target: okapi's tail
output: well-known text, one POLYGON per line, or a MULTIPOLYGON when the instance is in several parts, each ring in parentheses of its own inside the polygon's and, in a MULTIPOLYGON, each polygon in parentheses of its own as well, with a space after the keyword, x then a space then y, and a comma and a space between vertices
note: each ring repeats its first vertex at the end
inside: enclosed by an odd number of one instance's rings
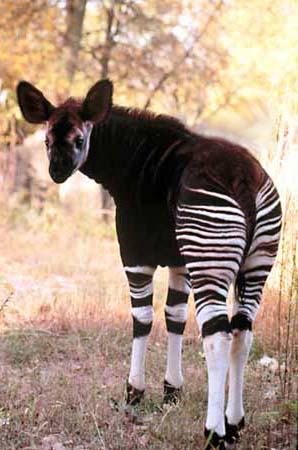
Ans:
POLYGON ((239 303, 244 303, 245 297, 245 276, 243 272, 239 271, 236 278, 235 283, 235 292, 236 298, 239 303))
POLYGON ((241 303, 243 303, 245 299, 245 287, 246 283, 244 271, 241 269, 249 252, 253 239, 256 226, 257 204, 257 196, 264 181, 268 176, 258 164, 254 164, 250 166, 251 170, 248 174, 243 173, 236 178, 234 185, 235 193, 235 197, 241 208, 245 216, 246 224, 246 243, 243 254, 239 272, 238 273, 235 282, 235 292, 237 300, 241 303))
POLYGON ((255 194, 248 191, 242 197, 240 203, 243 211, 245 215, 246 223, 246 243, 243 254, 239 272, 238 273, 235 282, 235 292, 237 300, 241 303, 245 302, 244 301, 245 293, 245 275, 243 271, 241 271, 241 267, 244 263, 247 256, 252 243, 256 224, 256 213, 255 194))

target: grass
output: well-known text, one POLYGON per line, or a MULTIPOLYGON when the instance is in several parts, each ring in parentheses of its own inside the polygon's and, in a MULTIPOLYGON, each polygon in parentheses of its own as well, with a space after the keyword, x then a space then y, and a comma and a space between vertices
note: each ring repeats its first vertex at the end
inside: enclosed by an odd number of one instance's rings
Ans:
MULTIPOLYGON (((156 336, 151 339, 148 355, 148 380, 147 395, 139 411, 144 423, 135 425, 124 407, 125 380, 129 369, 129 340, 125 330, 106 323, 95 333, 71 333, 54 335, 28 330, 2 333, 0 349, 2 363, 1 370, 0 401, 1 449, 44 449, 48 438, 67 449, 140 449, 144 448, 188 450, 203 449, 202 433, 206 409, 207 387, 206 369, 195 342, 186 342, 184 354, 184 365, 185 383, 183 399, 178 406, 163 410, 161 405, 166 343, 165 338, 157 341, 156 336)), ((238 449, 294 449, 296 407, 295 401, 286 402, 278 398, 278 376, 252 361, 247 371, 245 395, 248 426, 238 449)))
MULTIPOLYGON (((202 438, 207 404, 207 377, 201 342, 198 336, 192 306, 185 335, 183 356, 185 381, 183 397, 178 406, 163 409, 161 403, 166 354, 166 336, 163 315, 163 307, 166 289, 166 270, 157 271, 155 282, 155 310, 156 318, 150 340, 147 362, 147 394, 138 412, 139 425, 135 423, 135 416, 124 408, 125 381, 129 370, 131 331, 128 290, 122 270, 113 226, 102 226, 97 216, 89 216, 79 211, 66 213, 60 208, 48 208, 41 216, 31 211, 14 211, 5 216, 0 214, 0 231, 5 238, 0 241, 0 264, 1 268, 0 303, 4 301, 13 289, 13 293, 0 315, 0 450, 34 449, 43 450, 100 450, 141 449, 168 450, 202 450, 205 446, 202 438)), ((237 450, 295 450, 297 398, 282 399, 278 374, 269 368, 261 366, 259 361, 265 352, 271 356, 276 357, 276 349, 270 345, 270 327, 266 330, 266 315, 261 313, 264 320, 257 325, 255 342, 246 374, 245 399, 247 427, 237 450)), ((268 305, 277 294, 270 290, 270 298, 264 298, 268 305)), ((274 325, 274 318, 271 313, 267 323, 274 325)))

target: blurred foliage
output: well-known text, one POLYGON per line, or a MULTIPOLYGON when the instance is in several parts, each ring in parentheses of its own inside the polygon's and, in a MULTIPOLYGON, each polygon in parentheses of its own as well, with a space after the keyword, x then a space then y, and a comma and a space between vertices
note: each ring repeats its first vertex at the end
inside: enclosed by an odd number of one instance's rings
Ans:
POLYGON ((291 83, 296 84, 295 70, 298 60, 297 44, 298 32, 296 25, 298 6, 295 0, 283 2, 267 0, 238 1, 182 0, 163 1, 157 0, 64 0, 18 0, 2 0, 0 6, 0 80, 2 103, 6 105, 6 114, 20 115, 15 103, 14 85, 21 79, 27 79, 44 89, 53 100, 58 101, 70 90, 77 95, 82 95, 90 84, 100 78, 109 76, 116 84, 116 102, 148 107, 188 118, 188 122, 193 124, 217 114, 223 108, 244 109, 251 114, 250 104, 258 105, 263 108, 268 104, 268 93, 285 89, 291 83))

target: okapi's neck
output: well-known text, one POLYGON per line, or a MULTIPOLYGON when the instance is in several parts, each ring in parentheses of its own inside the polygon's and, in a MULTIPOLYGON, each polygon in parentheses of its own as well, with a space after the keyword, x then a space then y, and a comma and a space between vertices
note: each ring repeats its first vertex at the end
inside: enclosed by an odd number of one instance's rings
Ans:
POLYGON ((173 177, 174 173, 167 173, 169 162, 172 158, 184 144, 195 139, 194 135, 177 120, 164 116, 157 116, 148 112, 127 109, 119 107, 113 107, 109 119, 101 125, 95 125, 92 131, 88 158, 81 170, 87 176, 102 184, 116 198, 126 192, 137 192, 141 195, 162 189, 161 184, 167 184, 167 178, 173 177))

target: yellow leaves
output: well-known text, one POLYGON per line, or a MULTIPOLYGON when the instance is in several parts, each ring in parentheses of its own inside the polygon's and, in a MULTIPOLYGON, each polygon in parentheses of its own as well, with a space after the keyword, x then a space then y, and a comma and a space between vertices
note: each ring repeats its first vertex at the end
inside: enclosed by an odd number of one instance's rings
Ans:
MULTIPOLYGON (((103 53, 108 58, 107 67, 108 74, 115 82, 117 102, 143 107, 150 98, 150 108, 187 118, 190 124, 214 115, 222 109, 231 107, 239 112, 250 101, 266 101, 268 90, 273 88, 277 92, 285 86, 285 77, 288 85, 294 82, 298 60, 298 29, 297 25, 298 5, 297 0, 262 0, 240 1, 176 0, 162 2, 155 0, 134 2, 130 0, 124 3, 119 2, 89 2, 85 18, 80 52, 76 60, 76 73, 71 91, 76 95, 83 94, 91 83, 99 79, 103 71, 103 53), (114 8, 110 36, 106 35, 108 27, 106 7, 114 8), (155 90, 164 76, 166 81, 155 90)), ((67 78, 67 49, 65 37, 67 26, 66 2, 54 2, 50 0, 18 0, 0 0, 0 78, 3 82, 2 87, 14 90, 18 79, 29 80, 48 92, 53 102, 68 93, 70 84, 67 78)))
POLYGON ((27 0, 23 0, 16 2, 6 0, 2 0, 0 7, 0 39, 1 43, 0 52, 0 68, 1 66, 0 78, 2 79, 4 88, 15 89, 16 82, 20 79, 28 79, 34 81, 47 80, 47 73, 53 73, 58 77, 57 65, 60 58, 57 58, 58 50, 61 41, 59 32, 61 11, 58 6, 45 0, 38 0, 34 2, 27 0))

